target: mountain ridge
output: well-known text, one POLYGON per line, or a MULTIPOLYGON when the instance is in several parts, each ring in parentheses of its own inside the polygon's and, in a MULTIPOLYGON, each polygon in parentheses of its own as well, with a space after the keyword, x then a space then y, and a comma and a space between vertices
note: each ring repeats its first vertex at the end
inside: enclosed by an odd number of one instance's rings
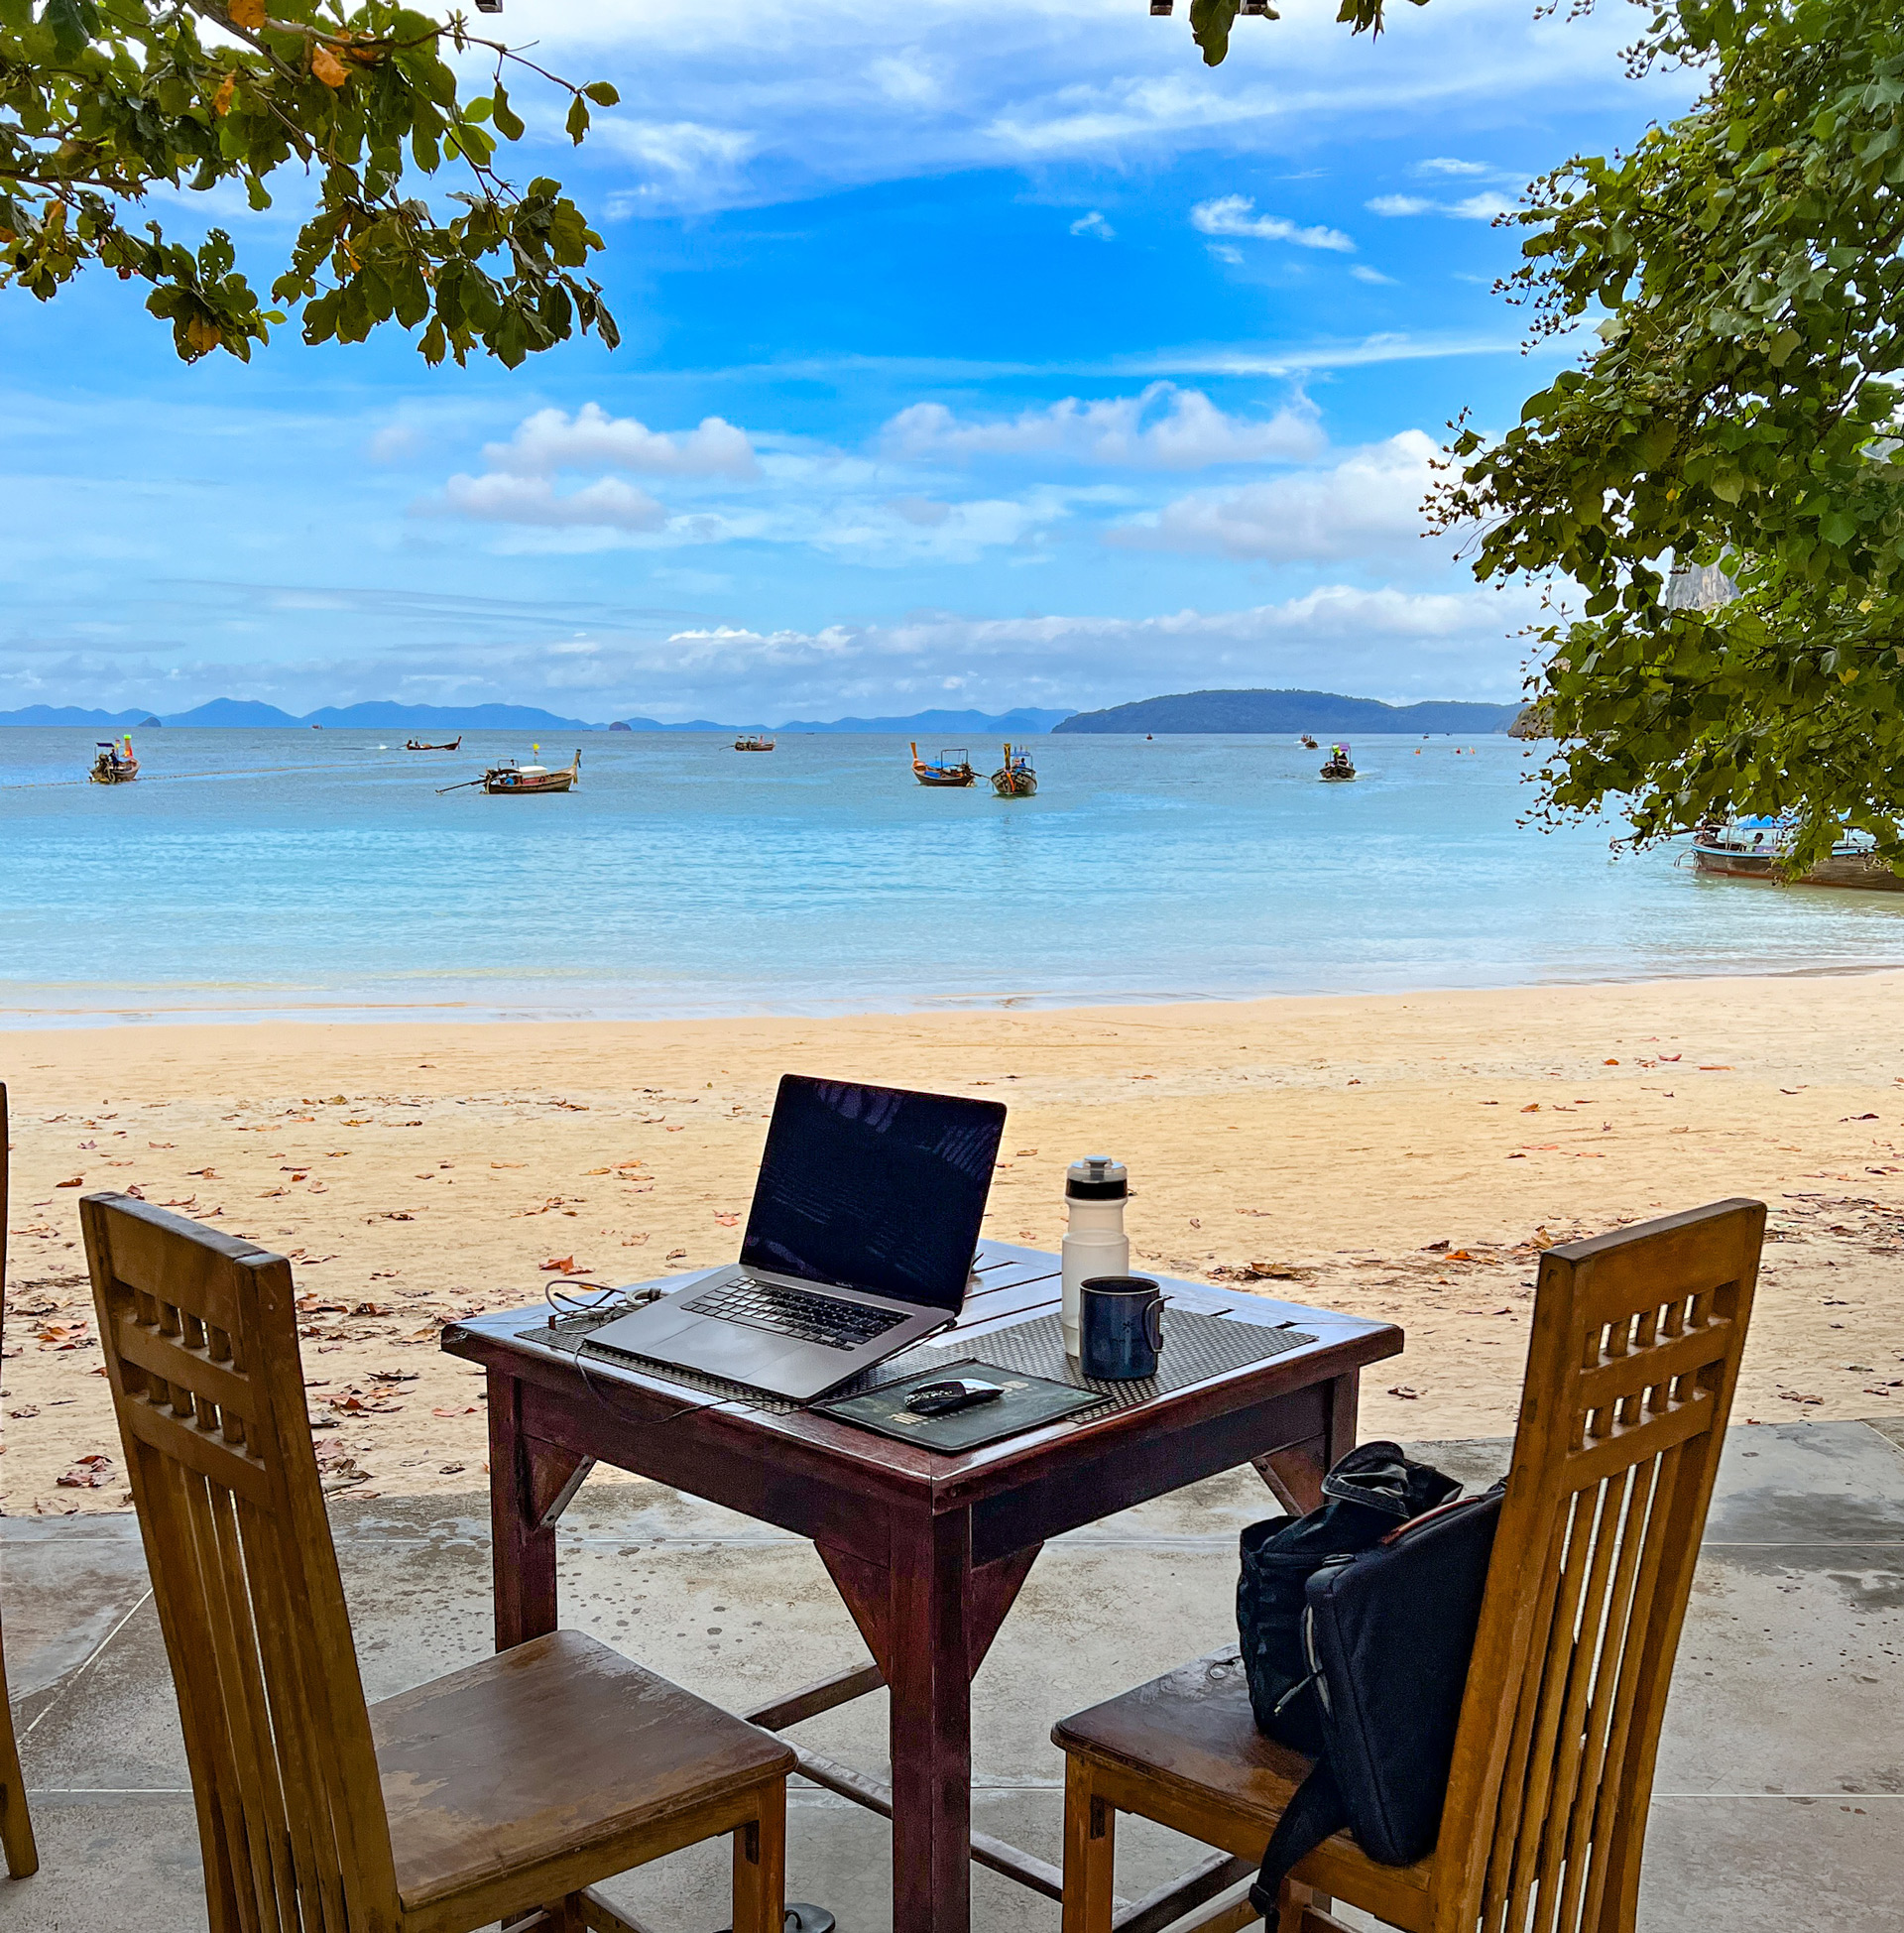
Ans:
POLYGON ((1074 715, 1051 728, 1057 734, 1229 734, 1444 733, 1479 734, 1504 731, 1521 709, 1518 703, 1495 704, 1464 701, 1419 701, 1405 705, 1306 689, 1212 689, 1166 695, 1074 715))
POLYGON ((636 715, 604 724, 565 717, 536 707, 493 704, 462 706, 413 705, 390 701, 366 701, 345 707, 327 706, 298 717, 262 701, 219 698, 180 713, 158 716, 143 707, 114 713, 71 706, 37 705, 0 713, 0 728, 15 726, 126 730, 152 727, 261 729, 473 730, 701 732, 728 734, 761 730, 788 733, 966 733, 1018 737, 1044 733, 1070 714, 1063 710, 1020 707, 999 714, 931 709, 906 716, 736 724, 700 719, 672 724, 636 715))

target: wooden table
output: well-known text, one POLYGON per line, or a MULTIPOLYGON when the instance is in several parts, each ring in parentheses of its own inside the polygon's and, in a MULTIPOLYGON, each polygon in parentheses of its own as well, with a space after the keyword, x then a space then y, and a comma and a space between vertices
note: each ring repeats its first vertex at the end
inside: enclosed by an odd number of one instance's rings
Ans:
MULTIPOLYGON (((971 1829, 970 1684, 1046 1539, 1249 1462, 1289 1509, 1314 1508, 1325 1469, 1355 1443, 1360 1369, 1401 1351, 1402 1333, 1392 1325, 1166 1278, 1174 1306, 1265 1324, 1293 1321, 1318 1340, 1080 1424, 1064 1420, 971 1452, 943 1456, 805 1411, 783 1413, 591 1362, 586 1384, 572 1354, 518 1336, 542 1317, 541 1309, 485 1315, 449 1327, 443 1348, 488 1370, 496 1643, 505 1649, 557 1627, 555 1521, 597 1458, 810 1538, 870 1649, 872 1663, 789 1694, 746 1715, 779 1731, 883 1686, 889 1689, 892 1787, 801 1750, 804 1774, 892 1820, 893 1933, 968 1933, 973 1859, 1055 1899, 1062 1889, 1056 1867, 971 1829)), ((957 1333, 964 1338, 1055 1310, 1059 1293, 1058 1257, 988 1241, 957 1333)), ((1120 1933, 1151 1933, 1234 1880, 1242 1864, 1219 1855, 1119 1915, 1120 1933)))

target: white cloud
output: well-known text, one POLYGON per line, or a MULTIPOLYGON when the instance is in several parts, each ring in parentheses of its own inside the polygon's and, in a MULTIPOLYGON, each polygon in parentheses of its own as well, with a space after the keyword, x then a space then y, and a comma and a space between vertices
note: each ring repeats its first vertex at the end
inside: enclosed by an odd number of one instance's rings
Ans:
POLYGON ((1445 207, 1444 212, 1460 218, 1490 221, 1498 214, 1511 211, 1516 205, 1515 197, 1497 190, 1484 190, 1445 207))
POLYGON ((1116 231, 1100 210, 1093 210, 1070 224, 1069 232, 1074 236, 1092 236, 1107 242, 1115 238, 1116 231))
POLYGON ((1227 415, 1200 392, 1157 381, 1135 396, 1088 402, 1072 398, 1008 419, 961 419, 940 403, 915 404, 886 423, 881 440, 891 453, 915 458, 1042 455, 1095 464, 1188 470, 1221 463, 1311 457, 1323 444, 1311 410, 1287 406, 1265 421, 1227 415))
POLYGON ((558 409, 543 409, 525 419, 508 444, 489 444, 483 453, 491 467, 520 476, 547 475, 562 469, 594 467, 626 470, 644 474, 699 477, 722 476, 746 481, 759 475, 759 465, 746 432, 718 417, 708 417, 693 430, 669 433, 652 430, 634 418, 610 418, 597 404, 587 403, 571 418, 558 409))
MULTIPOLYGON (((1230 685, 1298 684, 1352 689, 1395 700, 1426 696, 1503 697, 1513 691, 1521 649, 1512 634, 1538 599, 1531 593, 1430 593, 1333 584, 1281 602, 1229 611, 1186 610, 1144 617, 1054 615, 993 618, 931 612, 899 623, 828 626, 816 631, 714 626, 677 629, 660 645, 635 654, 644 674, 690 693, 755 692, 759 704, 781 715, 813 715, 822 704, 850 710, 902 710, 930 704, 1107 704, 1156 691, 1230 685)), ((675 707, 701 705, 701 698, 682 696, 675 707)))
POLYGON ((367 447, 371 459, 381 463, 394 463, 416 454, 424 439, 415 423, 399 421, 382 426, 370 437, 367 447))
POLYGON ((1491 221, 1495 215, 1512 209, 1516 204, 1513 196, 1498 190, 1482 190, 1457 202, 1438 202, 1416 195, 1388 194, 1371 198, 1365 204, 1369 211, 1384 217, 1411 217, 1431 213, 1463 219, 1491 221))
POLYGON ((1254 202, 1252 197, 1231 194, 1196 204, 1191 211, 1192 226, 1206 235, 1250 237, 1290 242, 1303 247, 1353 253, 1356 245, 1348 235, 1324 226, 1300 227, 1283 217, 1253 214, 1254 202))
POLYGON ((1434 441, 1420 430, 1406 430, 1376 445, 1354 452, 1331 469, 1296 472, 1234 489, 1196 492, 1178 499, 1159 511, 1113 528, 1106 541, 1121 546, 1222 555, 1245 560, 1278 562, 1351 558, 1414 545, 1424 528, 1420 507, 1432 480, 1430 461, 1438 452, 1434 441))
POLYGON ((1350 273, 1353 278, 1368 284, 1395 286, 1396 279, 1364 264, 1357 264, 1351 266, 1350 273))
POLYGON ((440 503, 419 505, 417 510, 500 524, 650 533, 666 523, 666 510, 644 490, 614 478, 603 478, 567 496, 557 496, 547 478, 494 472, 476 477, 460 474, 447 480, 440 503))
POLYGON ((1213 258, 1231 266, 1241 265, 1245 259, 1241 250, 1231 244, 1218 242, 1206 244, 1207 253, 1213 258))
POLYGON ((595 134, 561 173, 591 173, 598 155, 619 163, 614 206, 624 213, 793 203, 844 185, 1082 158, 1125 174, 1200 153, 1261 157, 1283 176, 1327 144, 1346 143, 1350 154, 1381 143, 1432 156, 1473 128, 1526 123, 1527 106, 1667 118, 1697 91, 1697 75, 1667 74, 1636 85, 1625 77, 1618 52, 1631 30, 1615 8, 1575 20, 1542 17, 1524 0, 1440 0, 1424 14, 1394 20, 1378 48, 1352 37, 1317 0, 1238 31, 1229 62, 1203 69, 1182 19, 1156 20, 1127 0, 914 0, 900 13, 860 0, 776 0, 773 7, 709 8, 700 0, 509 0, 512 41, 535 42, 555 71, 600 74, 620 87, 624 106, 595 116, 595 134))
POLYGON ((1414 164, 1411 172, 1418 176, 1461 177, 1480 177, 1494 172, 1486 164, 1445 157, 1426 158, 1414 164))
POLYGON ((624 118, 611 114, 596 118, 593 137, 634 163, 648 178, 632 187, 616 188, 608 197, 608 215, 613 219, 687 206, 712 206, 733 198, 747 165, 760 143, 755 133, 687 120, 659 121, 624 118))

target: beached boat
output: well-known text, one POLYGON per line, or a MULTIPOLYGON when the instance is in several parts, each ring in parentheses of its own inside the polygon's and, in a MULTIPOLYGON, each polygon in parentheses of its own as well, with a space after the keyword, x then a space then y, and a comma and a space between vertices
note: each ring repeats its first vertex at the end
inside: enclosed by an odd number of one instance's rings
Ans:
POLYGON ((518 765, 512 761, 488 770, 479 783, 487 793, 495 795, 518 795, 567 792, 579 780, 579 748, 569 768, 551 770, 539 765, 518 765))
POLYGON ((1357 771, 1353 763, 1350 747, 1345 743, 1332 744, 1331 759, 1320 768, 1319 778, 1325 782, 1340 783, 1354 781, 1357 777, 1357 771))
POLYGON ((1874 855, 1874 840, 1867 832, 1847 831, 1835 843, 1831 854, 1794 879, 1781 870, 1791 844, 1792 826, 1777 817, 1740 817, 1701 827, 1696 833, 1693 854, 1695 870, 1702 874, 1777 884, 1811 885, 1893 892, 1904 891, 1904 880, 1874 855))
POLYGON ((138 778, 140 767, 132 752, 131 740, 128 735, 123 741, 96 741, 96 755, 88 774, 93 783, 109 785, 132 782, 138 778))
POLYGON ((417 741, 414 739, 407 741, 406 750, 412 752, 455 752, 460 748, 461 734, 451 742, 437 744, 417 741))
POLYGON ((775 743, 773 739, 757 734, 743 735, 735 741, 734 749, 738 752, 759 752, 772 753, 775 748, 775 743))
POLYGON ((1037 778, 1029 756, 1023 747, 1014 748, 1009 743, 1004 746, 1004 765, 990 777, 995 793, 1002 797, 1028 797, 1036 794, 1037 778))
POLYGON ((966 748, 942 748, 935 763, 923 761, 919 756, 916 741, 910 744, 913 774, 921 785, 939 787, 970 787, 974 783, 977 775, 971 764, 966 748))

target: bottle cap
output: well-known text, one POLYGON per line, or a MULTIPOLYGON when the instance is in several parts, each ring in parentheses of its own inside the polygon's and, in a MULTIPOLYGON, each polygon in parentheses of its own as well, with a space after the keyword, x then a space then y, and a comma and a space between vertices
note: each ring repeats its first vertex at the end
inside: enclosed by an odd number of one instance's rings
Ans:
POLYGON ((1070 1164, 1066 1174, 1065 1192, 1068 1199, 1093 1200, 1125 1199, 1128 1195, 1128 1169, 1124 1164, 1107 1155, 1090 1155, 1070 1164))

